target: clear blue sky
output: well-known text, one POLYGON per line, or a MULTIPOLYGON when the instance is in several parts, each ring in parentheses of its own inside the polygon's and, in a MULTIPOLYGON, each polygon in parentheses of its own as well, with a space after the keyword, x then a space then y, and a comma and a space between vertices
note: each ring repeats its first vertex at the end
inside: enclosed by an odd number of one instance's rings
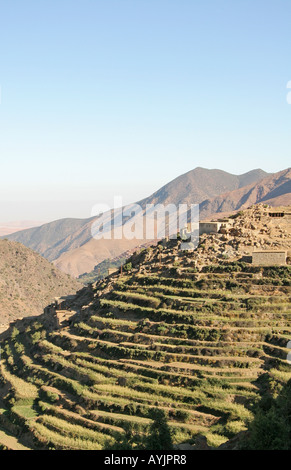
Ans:
POLYGON ((45 220, 68 216, 90 216, 90 202, 112 202, 114 193, 122 195, 126 203, 148 195, 177 176, 198 166, 223 169, 236 174, 260 167, 272 173, 290 166, 291 106, 287 104, 287 82, 291 80, 291 1, 284 0, 0 0, 0 81, 2 92, 0 111, 0 155, 1 159, 0 186, 0 220, 35 219, 45 220))

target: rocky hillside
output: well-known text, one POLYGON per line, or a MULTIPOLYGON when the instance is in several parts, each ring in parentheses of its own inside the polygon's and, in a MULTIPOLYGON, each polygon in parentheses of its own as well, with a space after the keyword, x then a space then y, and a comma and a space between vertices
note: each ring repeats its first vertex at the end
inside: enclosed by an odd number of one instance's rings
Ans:
POLYGON ((18 243, 6 240, 0 240, 0 327, 17 318, 38 314, 42 313, 44 307, 49 303, 57 296, 66 295, 74 293, 80 288, 80 284, 74 279, 58 270, 50 263, 38 254, 18 243))
POLYGON ((158 408, 166 414, 174 445, 197 444, 203 435, 210 447, 218 447, 247 429, 254 416, 254 405, 273 393, 278 394, 291 378, 291 367, 287 360, 287 344, 291 336, 290 308, 291 294, 291 266, 259 267, 242 260, 243 251, 253 250, 255 243, 265 246, 290 246, 290 226, 286 234, 280 220, 274 220, 272 228, 262 222, 262 207, 237 215, 229 232, 203 236, 197 251, 180 251, 180 240, 172 240, 138 251, 128 261, 127 272, 118 273, 81 290, 76 296, 58 305, 49 307, 37 321, 28 319, 16 323, 1 341, 2 352, 0 394, 2 401, 0 420, 2 429, 8 429, 10 420, 17 423, 14 432, 22 431, 21 443, 30 448, 53 449, 115 449, 126 442, 136 448, 148 434, 154 410, 158 408))
MULTIPOLYGON (((196 257, 198 264, 206 264, 215 262, 218 259, 226 259, 238 260, 244 257, 249 257, 254 250, 285 250, 290 253, 291 247, 291 219, 286 217, 278 219, 268 217, 268 212, 273 208, 264 204, 258 204, 235 214, 229 221, 227 228, 222 228, 219 234, 202 235, 200 238, 200 245, 194 256, 196 257)), ((291 206, 277 207, 285 211, 291 212, 291 206)))
MULTIPOLYGON (((92 271, 96 265, 108 258, 115 258, 123 253, 149 241, 147 240, 129 240, 125 239, 105 240, 96 240, 91 237, 91 226, 94 218, 87 219, 64 219, 43 225, 39 227, 21 231, 8 236, 9 239, 20 242, 37 252, 55 264, 59 269, 76 277, 82 274, 92 271)), ((191 203, 200 203, 207 199, 212 198, 227 192, 232 191, 261 180, 269 174, 260 169, 251 171, 245 174, 237 176, 220 170, 207 170, 199 167, 177 178, 160 189, 149 197, 138 202, 144 209, 146 204, 191 203)))

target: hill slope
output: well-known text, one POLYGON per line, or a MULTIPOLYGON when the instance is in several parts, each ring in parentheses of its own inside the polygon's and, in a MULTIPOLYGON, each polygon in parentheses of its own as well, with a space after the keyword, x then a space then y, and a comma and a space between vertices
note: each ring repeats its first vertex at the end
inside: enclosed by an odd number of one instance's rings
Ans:
MULTIPOLYGON (((87 219, 64 219, 43 225, 43 226, 18 232, 8 236, 10 240, 18 241, 36 251, 49 260, 54 262, 58 268, 77 277, 81 274, 92 271, 94 266, 106 259, 115 257, 136 246, 144 244, 147 240, 94 240, 91 236, 91 225, 95 218, 87 219)), ((191 203, 200 203, 207 198, 216 196, 262 179, 268 174, 259 169, 238 176, 219 170, 212 170, 197 168, 187 173, 182 175, 166 185, 149 197, 138 202, 144 209, 146 204, 191 203)))
POLYGON ((18 243, 6 240, 0 240, 0 325, 10 322, 14 319, 30 315, 34 315, 42 313, 44 307, 57 296, 71 294, 80 288, 80 284, 74 279, 58 270, 50 263, 38 254, 18 243))
MULTIPOLYGON (((253 405, 269 393, 278 392, 291 377, 291 368, 286 359, 288 351, 286 346, 291 334, 290 310, 291 290, 291 266, 262 267, 238 261, 245 242, 265 244, 269 241, 268 225, 261 233, 260 209, 254 208, 234 219, 236 229, 228 234, 205 235, 198 249, 192 252, 179 251, 179 241, 171 240, 167 243, 138 252, 131 257, 132 271, 126 275, 115 274, 105 280, 83 289, 73 298, 66 301, 56 310, 52 305, 36 323, 28 320, 18 322, 1 343, 2 350, 0 396, 6 412, 27 430, 27 443, 42 448, 71 449, 102 449, 116 445, 122 440, 129 423, 139 435, 146 434, 151 420, 151 410, 158 407, 167 413, 175 444, 194 442, 199 434, 206 436, 209 445, 216 447, 246 428, 253 417, 253 405), (229 251, 229 260, 224 259, 225 251, 229 251), (254 231, 254 238, 249 237, 248 231, 254 231)), ((290 230, 281 238, 280 221, 273 220, 273 242, 275 247, 278 239, 285 246, 290 246, 290 230)))

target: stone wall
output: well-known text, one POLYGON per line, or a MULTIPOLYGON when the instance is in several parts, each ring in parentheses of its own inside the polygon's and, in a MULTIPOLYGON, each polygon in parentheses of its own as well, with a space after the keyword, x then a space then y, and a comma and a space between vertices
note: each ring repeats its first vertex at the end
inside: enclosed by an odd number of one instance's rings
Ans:
POLYGON ((263 252, 253 252, 252 255, 252 263, 255 265, 269 266, 276 265, 286 265, 286 259, 287 255, 286 251, 282 251, 272 252, 265 251, 263 252))

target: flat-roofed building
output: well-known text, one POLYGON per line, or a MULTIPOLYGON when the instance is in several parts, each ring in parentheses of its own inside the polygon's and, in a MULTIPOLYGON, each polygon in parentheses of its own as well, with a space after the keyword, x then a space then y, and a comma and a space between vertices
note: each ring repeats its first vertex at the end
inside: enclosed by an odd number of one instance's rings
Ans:
POLYGON ((205 234, 218 233, 222 225, 222 222, 212 221, 208 221, 210 222, 200 222, 199 225, 199 234, 205 234))
POLYGON ((286 265, 287 253, 287 251, 283 250, 270 251, 265 250, 267 251, 254 251, 252 254, 252 262, 254 265, 265 266, 282 265, 286 265))

